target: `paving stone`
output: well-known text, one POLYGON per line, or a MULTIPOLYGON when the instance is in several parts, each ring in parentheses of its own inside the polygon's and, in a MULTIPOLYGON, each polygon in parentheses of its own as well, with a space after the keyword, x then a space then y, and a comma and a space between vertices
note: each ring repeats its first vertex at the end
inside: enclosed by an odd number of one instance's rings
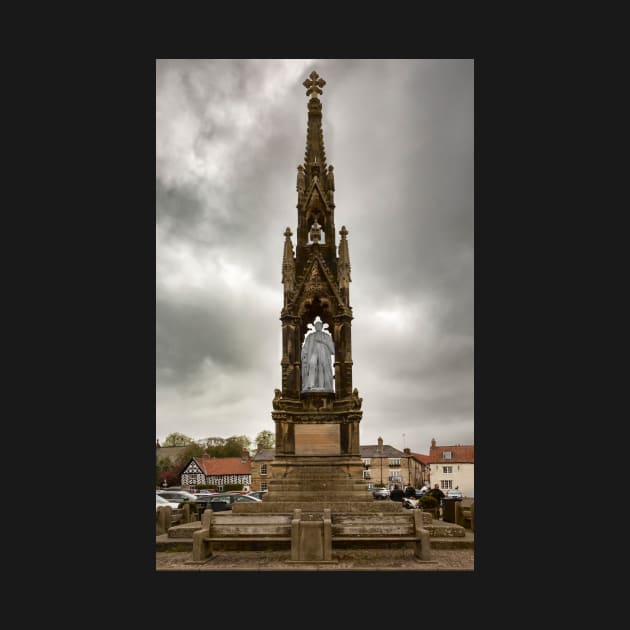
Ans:
POLYGON ((181 570, 196 571, 333 571, 343 570, 350 571, 356 570, 363 571, 474 571, 474 549, 432 549, 432 560, 428 562, 421 562, 416 559, 412 550, 401 549, 393 550, 370 549, 372 550, 335 550, 332 557, 337 563, 329 564, 288 563, 290 556, 286 551, 274 551, 262 553, 248 551, 230 552, 217 552, 211 559, 201 564, 192 564, 190 552, 156 552, 156 570, 177 571, 181 570))

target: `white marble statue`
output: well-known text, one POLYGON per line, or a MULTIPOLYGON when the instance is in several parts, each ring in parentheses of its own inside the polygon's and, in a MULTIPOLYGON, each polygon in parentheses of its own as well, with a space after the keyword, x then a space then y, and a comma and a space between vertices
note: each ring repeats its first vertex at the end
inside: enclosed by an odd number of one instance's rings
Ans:
POLYGON ((331 358, 335 351, 331 334, 323 329, 324 325, 318 315, 314 322, 314 331, 307 333, 301 352, 302 370, 302 392, 317 391, 334 392, 334 384, 331 358))

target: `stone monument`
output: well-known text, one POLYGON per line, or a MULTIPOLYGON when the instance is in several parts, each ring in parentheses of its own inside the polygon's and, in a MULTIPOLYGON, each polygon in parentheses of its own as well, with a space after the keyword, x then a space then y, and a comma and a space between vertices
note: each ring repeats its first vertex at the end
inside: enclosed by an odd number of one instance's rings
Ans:
POLYGON ((353 318, 349 292, 350 262, 346 227, 341 228, 338 249, 335 238, 333 167, 326 165, 322 126, 322 105, 318 97, 325 82, 313 71, 306 82, 308 100, 308 121, 304 164, 297 167, 297 241, 294 253, 291 229, 286 227, 282 268, 284 296, 280 319, 282 323, 282 388, 275 390, 272 415, 276 430, 276 446, 268 492, 261 502, 236 502, 230 514, 204 513, 205 521, 193 535, 193 562, 205 562, 217 545, 236 544, 244 548, 257 544, 290 546, 290 562, 334 563, 333 548, 348 545, 413 545, 417 557, 427 560, 430 552, 429 533, 424 527, 424 515, 418 510, 407 511, 396 501, 375 501, 367 489, 359 447, 359 425, 362 418, 362 399, 352 383, 351 323, 353 318))
POLYGON ((309 97, 305 156, 297 171, 297 237, 294 251, 291 228, 286 227, 282 266, 283 306, 280 316, 282 324, 282 386, 273 399, 272 417, 276 428, 276 447, 272 478, 263 505, 239 505, 238 511, 276 510, 283 513, 299 508, 305 513, 338 508, 346 511, 349 503, 365 509, 374 502, 363 479, 363 465, 360 457, 359 426, 362 416, 362 400, 352 382, 352 356, 351 327, 353 318, 349 290, 351 270, 346 226, 341 227, 338 247, 336 241, 333 167, 327 166, 322 125, 322 104, 318 96, 326 82, 313 71, 304 83, 309 97))

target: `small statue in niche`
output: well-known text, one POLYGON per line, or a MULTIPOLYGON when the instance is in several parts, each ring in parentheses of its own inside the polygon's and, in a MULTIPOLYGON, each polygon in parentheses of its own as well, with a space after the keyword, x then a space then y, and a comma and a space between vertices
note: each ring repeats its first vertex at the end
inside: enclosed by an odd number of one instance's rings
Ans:
POLYGON ((321 239, 321 232, 322 226, 315 220, 311 227, 310 234, 310 238, 313 243, 318 243, 321 239))
POLYGON ((355 409, 360 409, 362 404, 363 399, 359 397, 359 393, 358 388, 355 387, 352 393, 353 405, 355 409))

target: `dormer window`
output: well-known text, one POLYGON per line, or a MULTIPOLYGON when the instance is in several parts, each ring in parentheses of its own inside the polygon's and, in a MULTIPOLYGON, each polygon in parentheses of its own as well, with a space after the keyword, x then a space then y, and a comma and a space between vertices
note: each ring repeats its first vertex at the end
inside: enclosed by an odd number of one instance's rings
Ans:
POLYGON ((450 451, 444 451, 442 455, 443 459, 452 459, 452 452, 450 451))

